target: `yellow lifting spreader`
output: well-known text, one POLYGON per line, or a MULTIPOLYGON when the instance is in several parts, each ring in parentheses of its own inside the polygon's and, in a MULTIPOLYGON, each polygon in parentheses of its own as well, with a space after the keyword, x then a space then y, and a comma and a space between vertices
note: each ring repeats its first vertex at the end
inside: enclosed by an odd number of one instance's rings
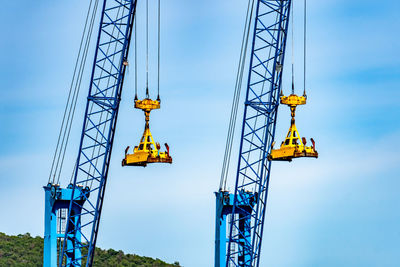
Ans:
POLYGON ((143 110, 145 114, 145 127, 144 132, 139 145, 134 147, 133 154, 128 154, 129 146, 125 149, 125 157, 122 161, 122 166, 141 166, 145 167, 149 163, 172 163, 172 158, 169 154, 169 147, 167 143, 165 143, 166 148, 166 152, 160 152, 160 144, 155 142, 150 131, 149 126, 149 119, 151 110, 160 109, 160 100, 152 100, 147 98, 143 100, 135 100, 135 108, 143 110))
POLYGON ((280 96, 280 103, 284 104, 289 106, 291 111, 291 124, 287 135, 285 141, 282 142, 279 149, 273 149, 275 142, 272 145, 271 153, 267 156, 269 160, 280 161, 290 161, 294 158, 305 157, 311 157, 318 158, 318 153, 315 149, 315 142, 311 137, 312 146, 306 146, 306 140, 303 136, 301 139, 295 124, 295 113, 297 105, 305 105, 307 97, 305 96, 299 96, 292 94, 288 96, 280 96))

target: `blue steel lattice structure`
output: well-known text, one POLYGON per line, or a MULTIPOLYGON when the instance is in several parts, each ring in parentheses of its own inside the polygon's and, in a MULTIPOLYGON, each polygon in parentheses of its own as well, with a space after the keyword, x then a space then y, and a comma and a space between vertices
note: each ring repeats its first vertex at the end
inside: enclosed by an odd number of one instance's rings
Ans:
POLYGON ((59 259, 59 266, 80 266, 85 261, 87 266, 92 266, 102 207, 103 203, 112 148, 119 107, 125 72, 136 7, 136 0, 104 0, 102 7, 99 30, 96 49, 88 95, 78 156, 73 179, 71 197, 69 204, 68 216, 62 249, 59 259), (73 210, 81 210, 77 213, 73 210))
MULTIPOLYGON (((216 212, 215 247, 215 267, 221 267, 225 266, 226 262, 227 236, 226 238, 227 233, 226 228, 227 224, 232 218, 232 211, 233 207, 234 195, 229 193, 228 191, 222 191, 222 190, 216 193, 216 212)), ((242 245, 246 242, 244 239, 249 237, 250 223, 250 219, 247 215, 251 212, 258 195, 248 192, 246 197, 248 201, 246 203, 242 202, 240 208, 240 210, 236 210, 236 215, 240 217, 240 223, 239 227, 241 235, 238 240, 242 245)), ((239 256, 238 254, 238 262, 243 262, 242 258, 244 254, 243 253, 239 256)))
POLYGON ((290 10, 292 0, 258 0, 255 9, 255 17, 250 64, 240 145, 239 158, 236 176, 235 189, 231 211, 231 219, 228 223, 229 237, 227 243, 225 266, 239 266, 244 267, 259 266, 264 223, 270 175, 271 163, 267 158, 274 140, 278 107, 282 81, 282 70, 284 62, 290 10))
MULTIPOLYGON (((59 239, 64 237, 64 233, 63 224, 65 220, 66 212, 68 210, 71 198, 72 188, 72 184, 65 189, 60 188, 58 185, 49 184, 44 187, 45 193, 45 223, 44 244, 43 267, 52 267, 57 266, 58 244, 57 245, 59 239)), ((79 205, 72 207, 73 214, 81 213, 81 208, 85 200, 85 196, 81 195, 80 201, 76 198, 79 205)), ((77 249, 75 251, 75 257, 80 257, 81 250, 77 249)), ((78 225, 80 221, 80 217, 75 217, 75 225, 78 225)), ((86 195, 86 189, 81 191, 86 195)), ((76 237, 80 242, 80 236, 78 235, 76 237)))

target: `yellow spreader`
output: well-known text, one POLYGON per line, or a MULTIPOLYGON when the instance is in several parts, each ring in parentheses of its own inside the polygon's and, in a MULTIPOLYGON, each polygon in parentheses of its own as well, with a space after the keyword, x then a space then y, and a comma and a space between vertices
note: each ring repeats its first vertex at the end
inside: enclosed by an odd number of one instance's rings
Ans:
POLYGON ((122 166, 141 166, 145 167, 149 163, 172 163, 172 159, 169 154, 169 146, 165 143, 166 148, 166 152, 160 152, 160 144, 155 142, 150 131, 149 126, 149 119, 151 110, 158 109, 160 108, 160 101, 147 98, 143 100, 135 100, 135 108, 143 110, 145 114, 145 127, 144 132, 139 145, 134 147, 133 154, 128 154, 129 146, 125 149, 125 157, 122 161, 122 166))
POLYGON ((295 124, 295 113, 297 105, 302 105, 306 104, 306 96, 299 96, 292 94, 288 96, 280 96, 280 103, 284 104, 289 106, 291 111, 291 124, 287 135, 285 140, 281 144, 280 149, 273 149, 275 141, 272 145, 271 153, 267 156, 269 160, 280 161, 290 161, 294 158, 305 157, 311 157, 318 158, 318 153, 315 149, 315 142, 311 137, 312 146, 306 146, 306 140, 303 136, 301 139, 295 124))

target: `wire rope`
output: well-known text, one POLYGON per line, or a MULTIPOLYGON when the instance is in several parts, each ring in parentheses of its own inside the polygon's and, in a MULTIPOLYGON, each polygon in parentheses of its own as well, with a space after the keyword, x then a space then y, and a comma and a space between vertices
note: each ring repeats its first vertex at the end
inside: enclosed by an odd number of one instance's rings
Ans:
MULTIPOLYGON (((68 112, 69 103, 71 99, 71 96, 73 85, 75 80, 76 72, 77 68, 79 64, 80 55, 82 50, 82 46, 84 39, 85 34, 92 3, 92 0, 91 0, 89 4, 89 7, 87 13, 84 29, 81 39, 80 44, 79 52, 76 60, 74 69, 73 73, 73 77, 71 83, 68 96, 67 101, 65 108, 61 126, 57 142, 56 149, 54 153, 52 164, 49 177, 48 183, 50 183, 52 175, 53 177, 52 183, 54 184, 55 178, 55 173, 58 171, 54 169, 54 174, 53 172, 55 161, 60 152, 58 151, 59 149, 61 137, 62 136, 64 131, 65 131, 65 125, 64 127, 66 115, 68 112)), ((73 100, 75 98, 73 97, 72 97, 73 100)), ((57 169, 57 165, 56 168, 57 169)))
POLYGON ((65 146, 61 160, 61 162, 58 174, 57 183, 58 184, 60 180, 62 169, 64 165, 65 156, 69 140, 72 127, 73 117, 74 119, 76 109, 77 101, 79 94, 81 86, 83 75, 85 69, 91 38, 93 31, 94 23, 97 11, 98 5, 99 0, 96 0, 95 8, 94 8, 89 29, 89 32, 88 32, 84 51, 83 56, 80 67, 79 72, 78 80, 75 87, 76 91, 74 105, 71 112, 71 118, 70 123, 68 129, 68 133, 66 137, 66 141, 65 146))
MULTIPOLYGON (((89 32, 87 36, 84 53, 84 56, 80 66, 80 69, 79 78, 76 84, 76 87, 79 93, 82 81, 84 71, 88 54, 91 38, 93 31, 94 23, 97 11, 98 5, 99 0, 96 0, 96 3, 95 8, 93 12, 91 20, 91 24, 89 32)), ((66 150, 65 148, 63 155, 61 165, 58 176, 58 181, 60 180, 61 172, 65 156, 66 150)), ((78 93, 75 97, 75 101, 72 114, 72 118, 74 117, 77 103, 77 99, 79 94, 78 93)), ((72 126, 72 120, 69 126, 68 134, 67 139, 67 143, 68 143, 72 126)))
MULTIPOLYGON (((292 8, 291 11, 292 18, 291 22, 292 22, 291 36, 292 60, 292 67, 291 65, 292 73, 292 85, 291 83, 292 94, 294 94, 294 89, 295 91, 294 84, 294 12, 294 8, 292 8)), ((292 4, 293 6, 293 1, 292 4)))
POLYGON ((160 62, 161 38, 161 0, 158 0, 158 75, 157 80, 158 78, 157 85, 157 100, 160 100, 160 62))
POLYGON ((137 14, 136 17, 134 21, 134 41, 135 51, 134 49, 135 57, 134 55, 135 59, 135 100, 137 100, 138 99, 137 94, 138 87, 137 84, 138 77, 137 72, 138 74, 137 67, 137 14))
POLYGON ((251 19, 253 15, 254 5, 255 0, 249 0, 248 3, 245 23, 243 33, 239 63, 237 71, 234 94, 232 102, 231 114, 226 141, 226 146, 224 156, 223 165, 221 173, 220 190, 226 190, 227 179, 229 168, 233 142, 236 123, 237 117, 238 105, 240 97, 240 92, 242 85, 245 64, 248 44, 249 40, 249 36, 251 23, 251 19))
MULTIPOLYGON (((60 129, 56 147, 53 158, 48 182, 54 184, 56 175, 60 161, 61 155, 64 148, 66 148, 66 144, 64 142, 69 123, 72 123, 72 118, 70 117, 71 111, 71 107, 76 106, 72 103, 77 100, 74 96, 76 93, 76 86, 74 91, 73 90, 77 75, 77 71, 78 67, 83 60, 82 54, 82 50, 86 34, 87 34, 88 23, 90 15, 92 8, 93 1, 91 0, 89 4, 88 10, 86 16, 84 28, 81 39, 79 49, 78 55, 76 60, 68 96, 60 129), (57 158, 57 163, 55 162, 57 158), (63 136, 63 139, 60 137, 63 136)), ((97 0, 96 3, 99 1, 97 0)), ((79 70, 78 75, 79 77, 79 70)), ((59 183, 59 181, 56 182, 59 183)))
POLYGON ((146 0, 146 97, 149 98, 149 90, 148 86, 149 82, 149 2, 150 1, 146 0))
POLYGON ((306 66, 307 48, 307 11, 307 0, 304 0, 304 46, 304 73, 303 82, 304 82, 303 86, 304 88, 303 95, 306 96, 306 66))

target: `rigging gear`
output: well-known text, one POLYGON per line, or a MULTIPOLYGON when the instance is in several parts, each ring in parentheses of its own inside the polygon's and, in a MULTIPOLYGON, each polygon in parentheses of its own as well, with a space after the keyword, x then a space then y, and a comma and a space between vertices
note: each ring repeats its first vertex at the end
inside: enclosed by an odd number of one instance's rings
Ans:
POLYGON ((129 145, 125 151, 125 157, 122 161, 122 166, 141 166, 145 167, 149 163, 172 163, 172 158, 169 154, 169 146, 165 144, 167 151, 165 152, 160 152, 160 146, 158 142, 156 144, 155 142, 149 128, 150 112, 155 109, 160 109, 160 101, 147 98, 143 100, 135 100, 135 108, 143 110, 145 114, 145 127, 144 132, 139 145, 134 147, 133 154, 127 154, 129 147, 129 145))
POLYGON ((160 95, 159 97, 160 87, 160 0, 158 0, 158 54, 157 61, 158 59, 157 74, 157 100, 150 99, 149 90, 149 1, 146 0, 146 91, 145 89, 146 98, 142 100, 138 100, 137 93, 137 69, 136 42, 137 44, 136 31, 134 36, 135 40, 135 108, 143 110, 145 114, 145 127, 143 135, 138 146, 135 146, 133 150, 133 154, 128 154, 129 146, 125 149, 125 156, 122 162, 122 166, 141 166, 146 167, 148 163, 172 163, 172 158, 169 154, 169 147, 166 143, 166 152, 160 152, 161 147, 159 143, 154 141, 154 139, 149 128, 150 112, 155 109, 160 109, 160 95))
POLYGON ((280 103, 284 104, 289 106, 291 111, 291 124, 287 135, 285 141, 282 142, 279 149, 273 149, 275 142, 272 144, 272 148, 271 152, 268 156, 268 160, 279 161, 292 161, 293 158, 306 157, 311 157, 318 158, 318 153, 315 149, 315 142, 311 137, 312 146, 306 146, 306 140, 304 137, 300 138, 300 135, 295 124, 295 113, 297 105, 305 105, 307 99, 306 95, 302 96, 298 96, 294 94, 287 96, 280 96, 280 103))

